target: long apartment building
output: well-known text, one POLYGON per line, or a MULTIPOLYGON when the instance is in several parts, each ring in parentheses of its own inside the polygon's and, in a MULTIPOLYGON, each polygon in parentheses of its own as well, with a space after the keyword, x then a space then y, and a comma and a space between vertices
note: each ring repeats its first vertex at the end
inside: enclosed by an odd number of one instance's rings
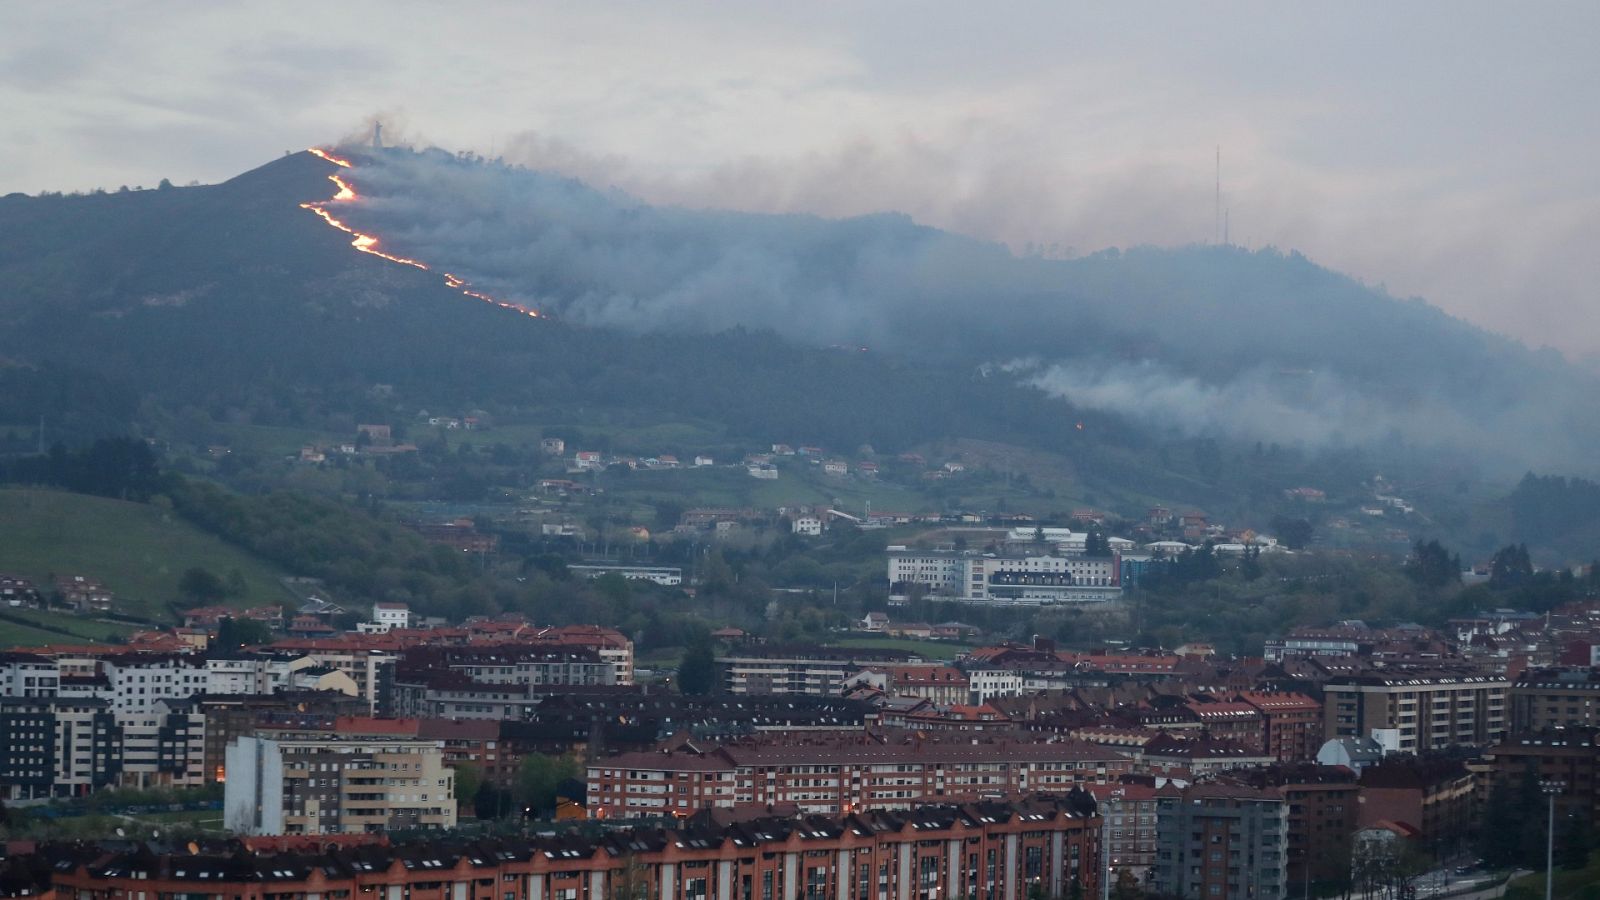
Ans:
POLYGON ((1509 684, 1507 677, 1448 671, 1376 671, 1365 674, 1338 676, 1323 684, 1325 738, 1374 737, 1395 751, 1409 753, 1460 746, 1486 746, 1501 740, 1510 729, 1509 684))
POLYGON ((456 824, 453 771, 444 765, 441 741, 416 738, 414 724, 410 736, 360 732, 359 728, 343 727, 337 732, 258 731, 255 736, 240 737, 227 747, 224 822, 229 831, 243 835, 328 835, 383 832, 393 829, 452 829, 456 824))
POLYGON ((1157 846, 1153 885, 1159 895, 1194 900, 1279 900, 1287 896, 1288 803, 1275 791, 1221 783, 1194 785, 1184 789, 1162 787, 1157 802, 1157 846))
POLYGON ((1600 668, 1585 667, 1531 669, 1523 672, 1511 686, 1512 732, 1539 731, 1556 728, 1591 728, 1600 726, 1600 668))
POLYGON ((795 804, 806 812, 831 815, 856 810, 908 809, 922 802, 971 802, 988 798, 1014 797, 1035 791, 1058 792, 1093 784, 1110 783, 1133 768, 1129 757, 1113 749, 1075 741, 885 739, 876 735, 797 742, 742 742, 706 751, 632 752, 594 761, 587 770, 590 816, 612 818, 690 814, 703 809, 729 808, 745 804, 795 804))
POLYGON ((887 576, 893 593, 904 593, 917 586, 936 597, 961 601, 1032 605, 1074 602, 1094 602, 1117 599, 1122 590, 1120 561, 1117 556, 1093 557, 1067 555, 998 555, 956 550, 926 550, 897 545, 887 549, 887 576))
POLYGON ((902 812, 858 813, 836 817, 763 817, 739 820, 700 816, 677 830, 646 828, 516 839, 349 846, 333 843, 287 852, 240 855, 223 845, 172 855, 155 855, 141 848, 121 853, 85 853, 67 847, 58 862, 51 848, 44 848, 56 894, 86 900, 145 897, 221 896, 245 900, 315 900, 319 898, 442 898, 446 900, 595 900, 618 897, 664 900, 923 900, 934 897, 1021 900, 1039 891, 1048 896, 1099 896, 1099 821, 1090 798, 1071 795, 1018 801, 926 806, 902 812))
POLYGON ((805 645, 751 647, 716 659, 724 690, 731 694, 803 694, 817 696, 838 696, 849 680, 867 667, 904 666, 914 664, 914 657, 902 652, 861 648, 833 648, 805 645))

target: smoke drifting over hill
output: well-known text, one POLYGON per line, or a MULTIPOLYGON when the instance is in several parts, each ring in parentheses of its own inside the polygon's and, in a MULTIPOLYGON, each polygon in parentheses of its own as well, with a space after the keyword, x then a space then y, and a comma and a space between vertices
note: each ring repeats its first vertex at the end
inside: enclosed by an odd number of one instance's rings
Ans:
POLYGON ((1550 353, 1539 353, 1461 322, 1419 301, 1399 301, 1292 254, 1221 247, 1110 251, 1071 261, 1017 256, 1003 247, 929 229, 893 213, 840 220, 652 206, 563 177, 457 158, 441 151, 357 153, 352 177, 362 198, 345 212, 356 227, 380 235, 388 247, 464 277, 487 292, 575 323, 644 332, 766 329, 807 344, 865 346, 895 354, 932 355, 963 366, 1030 357, 1041 362, 1004 373, 1084 407, 1113 411, 1163 430, 1318 447, 1379 442, 1443 449, 1498 467, 1592 468, 1584 449, 1596 436, 1595 381, 1550 353))

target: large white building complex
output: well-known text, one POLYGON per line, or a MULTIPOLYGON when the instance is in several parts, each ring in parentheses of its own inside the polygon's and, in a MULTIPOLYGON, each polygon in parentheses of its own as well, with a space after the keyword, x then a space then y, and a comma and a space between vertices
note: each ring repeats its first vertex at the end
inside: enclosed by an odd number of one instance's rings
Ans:
POLYGON ((956 601, 1024 605, 1108 601, 1122 596, 1120 555, 1116 554, 1106 557, 1059 555, 996 555, 969 551, 916 549, 898 545, 888 547, 888 576, 892 594, 904 595, 919 584, 926 594, 956 601))

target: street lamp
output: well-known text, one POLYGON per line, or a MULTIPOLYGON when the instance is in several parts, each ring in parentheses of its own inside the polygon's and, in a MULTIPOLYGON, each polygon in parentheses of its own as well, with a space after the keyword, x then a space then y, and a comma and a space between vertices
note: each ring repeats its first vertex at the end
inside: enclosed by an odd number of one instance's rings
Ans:
POLYGON ((1555 798, 1566 789, 1566 783, 1560 780, 1540 781, 1540 789, 1548 797, 1547 855, 1546 900, 1552 900, 1553 894, 1553 852, 1555 812, 1555 798))

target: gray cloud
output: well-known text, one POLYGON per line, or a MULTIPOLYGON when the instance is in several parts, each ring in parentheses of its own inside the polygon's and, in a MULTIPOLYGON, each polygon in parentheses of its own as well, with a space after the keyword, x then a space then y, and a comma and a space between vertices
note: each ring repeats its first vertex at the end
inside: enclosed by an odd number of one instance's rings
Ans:
MULTIPOLYGON (((370 153, 353 146, 351 178, 362 198, 341 206, 340 218, 381 238, 389 249, 469 279, 477 289, 579 323, 643 331, 718 331, 733 327, 768 329, 805 343, 861 345, 969 364, 1028 355, 1042 361, 1032 371, 1017 363, 1001 370, 1083 407, 1115 412, 1160 430, 1317 447, 1382 443, 1468 456, 1492 469, 1593 467, 1586 448, 1596 436, 1597 383, 1550 354, 1534 353, 1418 302, 1397 301, 1295 255, 1221 247, 1145 248, 1070 258, 1017 255, 1002 246, 924 227, 902 215, 876 215, 834 220, 803 214, 761 214, 647 204, 616 188, 596 189, 569 177, 465 159, 437 150, 370 153)), ((558 157, 570 151, 551 142, 540 150, 558 157)))
POLYGON ((410 119, 423 140, 517 156, 667 203, 844 216, 886 210, 1016 248, 1181 245, 1211 236, 1212 148, 1222 143, 1235 241, 1299 249, 1327 264, 1537 345, 1548 342, 1576 355, 1600 351, 1600 316, 1590 298, 1600 264, 1589 250, 1600 200, 1592 162, 1600 137, 1600 57, 1592 52, 1600 5, 1559 1, 1522 9, 1486 2, 1359 3, 1354 6, 1075 6, 1029 1, 998 11, 968 3, 730 7, 720 4, 497 5, 459 9, 358 0, 334 6, 304 2, 232 7, 162 4, 14 3, 0 10, 0 102, 8 111, 0 192, 225 178, 290 148, 330 139, 375 110, 410 119), (561 136, 565 150, 550 141, 512 141, 520 133, 561 136))

